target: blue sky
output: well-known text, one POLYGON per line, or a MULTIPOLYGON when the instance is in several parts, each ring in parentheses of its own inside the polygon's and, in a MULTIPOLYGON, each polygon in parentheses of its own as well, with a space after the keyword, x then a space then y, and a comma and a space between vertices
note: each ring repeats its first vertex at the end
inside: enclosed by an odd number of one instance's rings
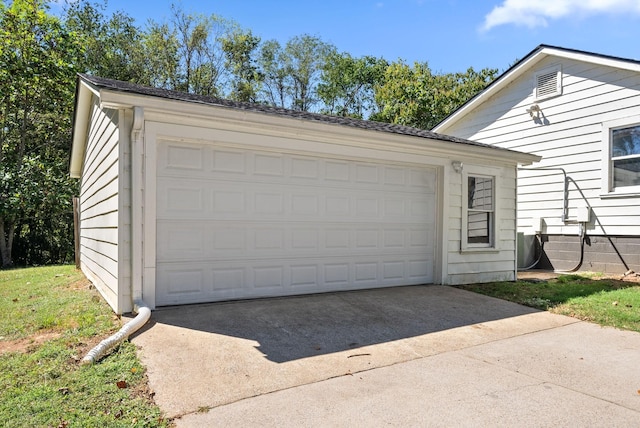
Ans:
MULTIPOLYGON (((235 21, 264 40, 275 39, 283 43, 295 35, 308 34, 317 36, 354 56, 371 55, 393 61, 401 58, 408 62, 427 61, 433 71, 446 72, 464 71, 471 66, 477 69, 489 67, 502 71, 541 43, 640 60, 640 0, 340 0, 181 0, 182 8, 189 12, 208 14, 213 13, 235 21)), ((150 19, 158 21, 169 21, 171 0, 108 0, 109 11, 121 10, 136 18, 141 27, 150 19)))

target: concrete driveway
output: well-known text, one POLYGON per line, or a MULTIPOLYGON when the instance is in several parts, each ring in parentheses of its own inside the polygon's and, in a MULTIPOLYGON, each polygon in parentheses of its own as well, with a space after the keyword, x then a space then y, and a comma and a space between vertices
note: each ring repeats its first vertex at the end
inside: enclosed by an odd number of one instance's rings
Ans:
POLYGON ((445 286, 417 286, 286 298, 175 307, 154 311, 150 323, 131 340, 140 348, 141 361, 147 366, 150 386, 161 409, 180 427, 221 426, 538 426, 638 426, 640 419, 640 334, 609 329, 445 286))

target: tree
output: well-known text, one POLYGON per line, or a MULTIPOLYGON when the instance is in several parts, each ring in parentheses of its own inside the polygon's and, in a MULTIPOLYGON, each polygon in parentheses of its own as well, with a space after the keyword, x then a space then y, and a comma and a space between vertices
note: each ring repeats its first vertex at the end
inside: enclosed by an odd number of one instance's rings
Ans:
POLYGON ((318 94, 325 106, 321 111, 324 113, 351 117, 362 118, 376 112, 375 93, 375 88, 381 84, 388 64, 386 60, 369 56, 354 59, 349 53, 330 53, 322 69, 321 81, 318 85, 318 94))
POLYGON ((478 72, 470 68, 464 73, 433 74, 426 62, 422 63, 416 62, 412 67, 401 61, 392 64, 386 69, 384 83, 377 88, 375 97, 382 110, 371 116, 372 120, 401 124, 426 129, 431 129, 447 116, 478 92, 485 88, 497 76, 497 69, 484 69, 478 72))
POLYGON ((249 31, 236 30, 233 34, 222 40, 222 48, 226 57, 226 66, 229 70, 232 76, 231 89, 230 98, 240 101, 251 102, 256 102, 263 75, 259 72, 256 59, 254 54, 260 42, 260 38, 255 36, 249 31))
POLYGON ((177 89, 180 85, 180 79, 179 70, 180 68, 179 45, 176 33, 167 23, 162 24, 150 21, 146 32, 144 33, 142 41, 142 51, 143 75, 141 83, 149 86, 170 89, 177 89))
POLYGON ((290 108, 302 111, 309 111, 313 105, 317 103, 316 94, 316 86, 320 78, 321 71, 329 55, 335 51, 335 47, 322 41, 317 37, 306 35, 301 35, 293 38, 287 42, 283 57, 290 82, 289 87, 289 94, 291 98, 291 103, 290 108))
POLYGON ((15 0, 8 6, 0 2, 0 252, 3 268, 13 265, 13 244, 30 232, 48 234, 48 243, 54 243, 64 232, 64 213, 71 213, 71 196, 76 185, 66 175, 75 77, 75 65, 80 52, 80 46, 63 27, 59 20, 46 13, 46 2, 39 0, 15 0), (45 219, 52 230, 38 229, 45 219))
POLYGON ((269 105, 278 107, 285 108, 288 95, 288 72, 286 64, 284 52, 279 42, 275 40, 270 40, 262 44, 259 50, 258 65, 262 79, 262 88, 261 92, 265 100, 269 105))
POLYGON ((123 12, 116 12, 109 17, 104 15, 105 4, 85 2, 79 0, 67 4, 64 17, 66 30, 74 32, 83 47, 83 54, 77 66, 79 70, 103 77, 139 83, 144 82, 146 73, 143 49, 143 33, 135 24, 134 18, 123 12))
POLYGON ((175 4, 172 8, 173 15, 172 22, 178 42, 178 52, 180 63, 181 81, 176 89, 198 94, 212 96, 223 96, 226 84, 225 55, 221 42, 237 29, 237 24, 234 23, 214 14, 209 16, 202 15, 188 14, 175 4))

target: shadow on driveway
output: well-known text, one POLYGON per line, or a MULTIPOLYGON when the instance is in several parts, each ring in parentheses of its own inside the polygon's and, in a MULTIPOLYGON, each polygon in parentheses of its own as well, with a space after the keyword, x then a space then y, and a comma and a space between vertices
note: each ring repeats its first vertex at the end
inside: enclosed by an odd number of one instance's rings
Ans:
POLYGON ((553 315, 515 304, 450 287, 430 285, 404 287, 271 299, 162 308, 152 313, 152 321, 131 339, 140 349, 140 358, 147 368, 150 388, 155 392, 155 400, 168 417, 176 417, 260 395, 387 366, 572 323, 573 319, 553 315))
POLYGON ((448 293, 435 286, 413 286, 282 298, 162 308, 152 314, 154 322, 202 332, 247 339, 259 343, 255 347, 268 360, 279 363, 325 354, 339 352, 387 342, 391 342, 432 333, 537 312, 530 308, 500 301, 491 308, 486 307, 490 301, 476 294, 463 292, 448 293))

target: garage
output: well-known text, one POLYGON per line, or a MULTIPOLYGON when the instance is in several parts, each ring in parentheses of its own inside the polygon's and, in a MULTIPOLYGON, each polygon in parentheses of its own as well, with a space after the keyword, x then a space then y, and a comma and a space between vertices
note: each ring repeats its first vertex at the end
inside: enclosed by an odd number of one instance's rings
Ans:
POLYGON ((81 269, 117 313, 131 312, 137 306, 155 307, 387 287, 474 283, 516 279, 516 183, 518 166, 538 161, 539 157, 405 126, 282 109, 259 104, 243 103, 155 88, 87 75, 78 75, 70 174, 80 180, 78 243, 81 269))
POLYGON ((164 305, 276 296, 404 285, 432 283, 435 241, 436 173, 433 168, 395 163, 378 163, 346 159, 242 149, 212 144, 188 144, 172 141, 163 141, 158 144, 157 191, 157 305, 164 305))

